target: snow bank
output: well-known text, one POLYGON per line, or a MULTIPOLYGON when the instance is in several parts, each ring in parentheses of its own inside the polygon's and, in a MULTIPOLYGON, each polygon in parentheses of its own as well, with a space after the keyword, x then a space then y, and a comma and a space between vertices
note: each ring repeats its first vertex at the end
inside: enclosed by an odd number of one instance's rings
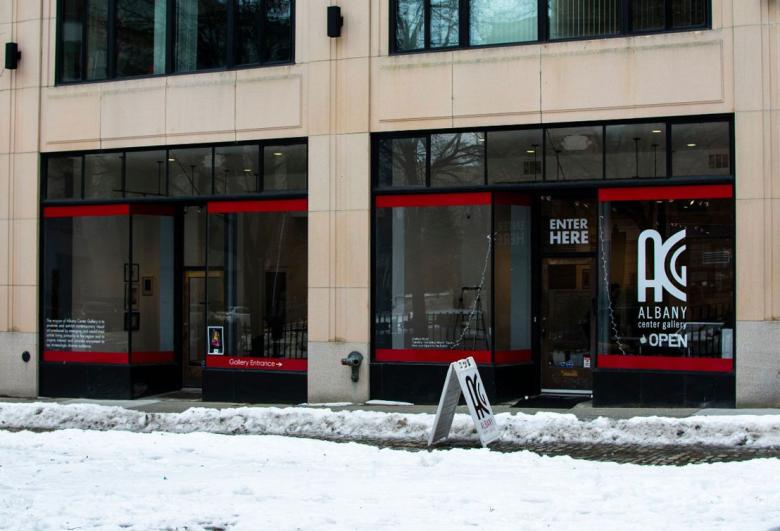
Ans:
MULTIPOLYGON (((434 415, 359 411, 333 411, 329 409, 292 407, 288 408, 243 408, 221 409, 192 408, 180 413, 146 413, 122 408, 88 404, 16 403, 0 403, 0 429, 52 430, 56 429, 117 430, 144 433, 150 432, 273 435, 297 436, 338 440, 363 440, 418 443, 426 442, 434 415)), ((496 416, 501 432, 501 442, 510 444, 545 443, 639 445, 654 446, 677 445, 780 447, 780 415, 750 416, 697 416, 685 418, 639 417, 628 419, 599 418, 594 420, 581 420, 570 414, 540 412, 533 415, 504 413, 496 416)), ((451 440, 477 443, 478 439, 469 415, 457 414, 453 423, 451 440)))

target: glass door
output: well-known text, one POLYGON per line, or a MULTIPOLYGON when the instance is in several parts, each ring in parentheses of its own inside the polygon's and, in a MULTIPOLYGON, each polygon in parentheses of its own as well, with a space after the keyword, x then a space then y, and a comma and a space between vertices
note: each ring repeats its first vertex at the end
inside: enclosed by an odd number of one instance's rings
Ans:
POLYGON ((541 300, 542 316, 540 333, 543 392, 586 392, 592 389, 592 378, 591 369, 594 358, 595 306, 595 259, 590 257, 578 258, 544 258, 542 264, 542 291, 541 300))

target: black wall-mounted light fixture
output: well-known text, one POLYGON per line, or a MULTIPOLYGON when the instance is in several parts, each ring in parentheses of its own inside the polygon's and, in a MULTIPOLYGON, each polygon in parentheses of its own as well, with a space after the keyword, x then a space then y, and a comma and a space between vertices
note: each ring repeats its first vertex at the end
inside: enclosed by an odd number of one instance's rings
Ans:
POLYGON ((329 6, 327 9, 327 33, 329 38, 336 38, 340 37, 343 24, 343 18, 341 14, 341 6, 329 6))
POLYGON ((8 42, 5 46, 5 69, 12 70, 17 69, 19 60, 20 60, 22 55, 18 48, 18 44, 14 42, 8 42))

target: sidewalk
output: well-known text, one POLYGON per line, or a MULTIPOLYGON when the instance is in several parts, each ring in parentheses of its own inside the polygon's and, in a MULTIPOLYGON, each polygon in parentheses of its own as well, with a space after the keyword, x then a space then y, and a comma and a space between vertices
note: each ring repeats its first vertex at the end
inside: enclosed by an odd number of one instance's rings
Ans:
MULTIPOLYGON (((283 408, 301 407, 312 408, 326 408, 336 411, 363 411, 412 414, 426 413, 435 414, 437 405, 414 405, 402 403, 376 403, 382 401, 371 401, 361 404, 333 403, 311 404, 255 404, 220 402, 202 402, 199 390, 183 390, 170 393, 132 400, 104 400, 73 398, 39 398, 35 399, 0 397, 0 403, 32 403, 36 402, 66 404, 90 404, 121 407, 126 409, 148 413, 181 413, 191 408, 221 409, 247 407, 256 408, 266 408, 270 407, 283 408)), ((638 417, 652 417, 683 418, 695 416, 753 416, 780 415, 780 408, 723 409, 719 408, 594 408, 589 400, 570 407, 514 407, 513 403, 501 403, 493 405, 494 413, 521 413, 533 415, 539 412, 550 412, 575 415, 579 420, 591 420, 602 417, 612 419, 628 419, 638 417)), ((457 412, 467 414, 466 406, 460 406, 457 412)))

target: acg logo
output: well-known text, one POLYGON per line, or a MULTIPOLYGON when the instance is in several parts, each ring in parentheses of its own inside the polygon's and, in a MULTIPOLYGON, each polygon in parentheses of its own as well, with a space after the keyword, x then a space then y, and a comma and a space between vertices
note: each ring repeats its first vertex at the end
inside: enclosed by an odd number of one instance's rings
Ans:
POLYGON ((683 242, 686 235, 686 230, 682 230, 671 236, 664 242, 658 231, 649 228, 640 234, 638 242, 638 274, 637 297, 639 302, 646 302, 646 289, 652 289, 654 302, 659 303, 663 302, 663 290, 683 302, 687 302, 687 295, 681 288, 687 288, 687 266, 677 266, 678 259, 687 247, 683 242), (653 278, 648 278, 647 265, 647 254, 648 240, 651 244, 653 255, 653 278), (674 249, 678 244, 682 245, 674 249))

